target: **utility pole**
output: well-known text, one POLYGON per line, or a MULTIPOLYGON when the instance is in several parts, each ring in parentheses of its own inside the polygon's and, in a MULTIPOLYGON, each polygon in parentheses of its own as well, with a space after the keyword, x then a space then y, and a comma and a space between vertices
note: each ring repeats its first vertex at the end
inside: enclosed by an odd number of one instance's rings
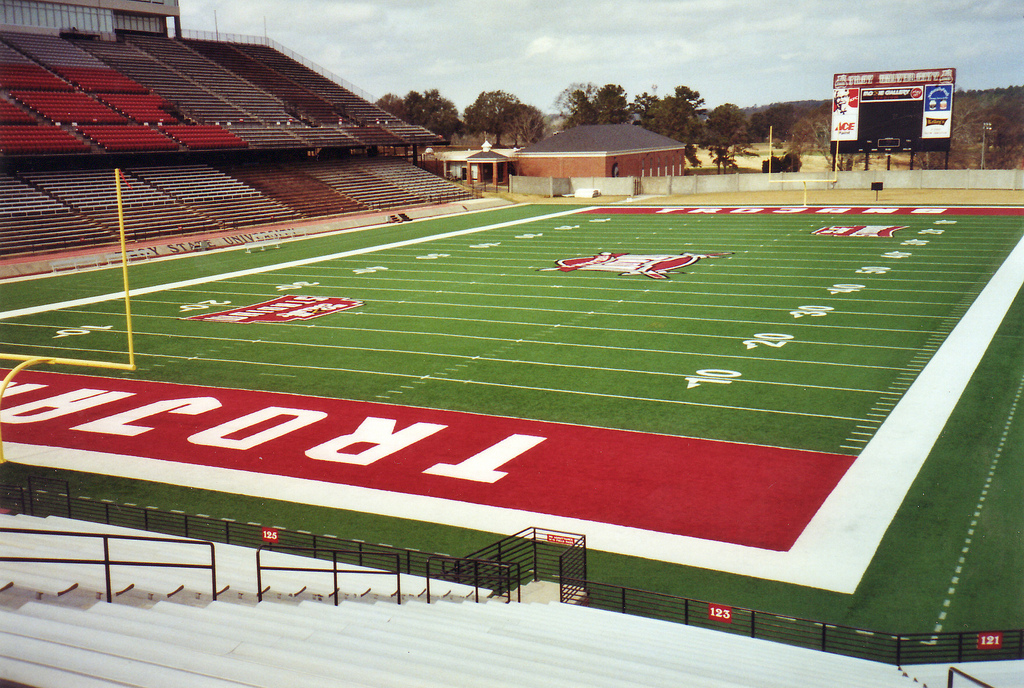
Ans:
POLYGON ((982 123, 982 143, 981 156, 980 169, 985 170, 985 160, 987 144, 987 134, 991 129, 991 123, 987 122, 982 123))

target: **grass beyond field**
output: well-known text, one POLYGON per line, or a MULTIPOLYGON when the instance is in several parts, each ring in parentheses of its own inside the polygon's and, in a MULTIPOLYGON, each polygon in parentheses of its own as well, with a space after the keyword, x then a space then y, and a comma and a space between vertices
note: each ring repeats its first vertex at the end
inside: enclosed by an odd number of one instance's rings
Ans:
MULTIPOLYGON (((224 252, 131 266, 138 379, 303 394, 855 456, 863 449, 1024 233, 1021 216, 917 213, 641 213, 597 210, 508 223, 564 210, 544 205, 401 225, 298 242, 265 253, 224 252), (293 295, 347 297, 364 305, 311 320, 269 324, 186 320, 293 295)), ((1012 497, 1024 484, 1019 427, 1011 415, 1024 373, 1020 344, 1024 305, 1018 298, 854 595, 843 595, 740 576, 595 552, 592 561, 594 579, 898 633, 1024 626, 1020 509, 1012 497), (965 538, 972 547, 961 563, 965 538)), ((462 554, 493 539, 491 535, 434 525, 76 474, 77 490, 95 496, 462 554)), ((123 360, 124 325, 120 302, 111 300, 6 319, 0 325, 0 349, 19 353, 123 360)), ((117 291, 120 275, 106 271, 0 284, 4 311, 117 291)), ((5 464, 3 482, 19 481, 30 469, 5 464)))

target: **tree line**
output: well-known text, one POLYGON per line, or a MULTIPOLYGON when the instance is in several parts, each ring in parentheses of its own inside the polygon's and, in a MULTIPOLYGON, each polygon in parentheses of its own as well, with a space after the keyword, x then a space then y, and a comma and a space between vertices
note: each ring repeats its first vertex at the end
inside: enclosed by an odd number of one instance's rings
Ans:
MULTIPOLYGON (((831 161, 831 102, 827 100, 777 104, 745 110, 730 102, 708 110, 699 92, 684 85, 676 86, 669 94, 658 96, 656 87, 630 98, 622 86, 616 84, 572 83, 556 97, 554 114, 545 114, 537 107, 521 102, 515 95, 501 90, 483 92, 462 112, 436 89, 409 92, 404 97, 388 93, 376 104, 406 121, 426 128, 455 143, 477 144, 486 138, 496 147, 530 145, 558 131, 589 124, 635 124, 683 143, 687 160, 692 167, 702 166, 697 151, 705 148, 719 173, 737 169, 737 157, 747 154, 752 143, 766 141, 770 131, 781 152, 781 170, 799 171, 803 155, 821 154, 831 161)), ((957 91, 954 97, 953 126, 949 167, 961 169, 979 166, 982 141, 985 145, 985 167, 992 169, 1012 169, 1024 165, 1024 85, 979 91, 957 91)), ((921 168, 944 168, 945 154, 919 154, 914 164, 921 168)), ((840 169, 851 169, 856 156, 843 156, 836 163, 840 169)))

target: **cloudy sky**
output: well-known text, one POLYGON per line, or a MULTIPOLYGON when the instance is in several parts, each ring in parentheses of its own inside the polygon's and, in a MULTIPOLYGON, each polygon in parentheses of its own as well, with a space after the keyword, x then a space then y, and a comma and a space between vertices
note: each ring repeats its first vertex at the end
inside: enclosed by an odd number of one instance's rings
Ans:
POLYGON ((1024 3, 1018 0, 562 0, 181 0, 182 27, 187 30, 266 36, 375 96, 436 88, 462 111, 483 91, 504 90, 549 113, 559 93, 574 82, 621 84, 630 99, 644 91, 667 95, 679 84, 699 91, 709 108, 728 102, 744 107, 781 101, 829 98, 833 73, 956 67, 958 88, 977 89, 1024 84, 1024 3))

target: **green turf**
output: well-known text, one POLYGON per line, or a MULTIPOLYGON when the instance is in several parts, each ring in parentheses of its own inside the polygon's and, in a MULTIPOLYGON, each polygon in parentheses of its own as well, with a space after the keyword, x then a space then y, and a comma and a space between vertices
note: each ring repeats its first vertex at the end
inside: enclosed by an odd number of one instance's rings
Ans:
MULTIPOLYGON (((955 224, 935 225, 935 216, 610 216, 610 222, 589 222, 602 216, 574 215, 141 296, 132 300, 141 379, 303 393, 855 454, 882 420, 876 412, 905 390, 1022 234, 1021 218, 957 216, 955 224), (180 317, 294 293, 346 296, 366 301, 363 308, 308 323, 285 325, 190 324, 180 317), (637 253, 730 252, 728 257, 708 258, 665 280, 605 273, 554 271, 555 261, 604 251, 637 253), (813 236, 813 229, 840 224, 907 224, 892 239, 813 236), (701 370, 736 371, 732 383, 688 382, 701 370), (320 283, 297 291, 276 291, 299 281, 320 283), (198 310, 205 300, 224 304, 198 310)), ((1024 484, 1019 425, 1012 425, 994 474, 980 518, 973 517, 1024 371, 1021 341, 1024 306, 1019 298, 853 596, 593 552, 591 574, 599 580, 856 626, 903 632, 931 632, 944 611, 943 629, 1024 626, 1020 499, 1024 484), (963 564, 957 562, 972 520, 977 520, 973 545, 963 564)), ((494 538, 492 534, 155 485, 74 475, 77 493, 289 527, 464 555, 494 538)), ((537 206, 395 226, 290 244, 264 253, 222 252, 131 267, 134 289, 549 213, 566 207, 537 206)), ((116 359, 124 341, 121 303, 111 302, 3 322, 0 343, 4 351, 116 359), (53 340, 56 330, 90 325, 113 329, 53 340)), ((121 276, 114 270, 0 285, 3 307, 49 303, 119 289, 121 276)), ((5 465, 3 474, 20 479, 24 469, 5 465)))

